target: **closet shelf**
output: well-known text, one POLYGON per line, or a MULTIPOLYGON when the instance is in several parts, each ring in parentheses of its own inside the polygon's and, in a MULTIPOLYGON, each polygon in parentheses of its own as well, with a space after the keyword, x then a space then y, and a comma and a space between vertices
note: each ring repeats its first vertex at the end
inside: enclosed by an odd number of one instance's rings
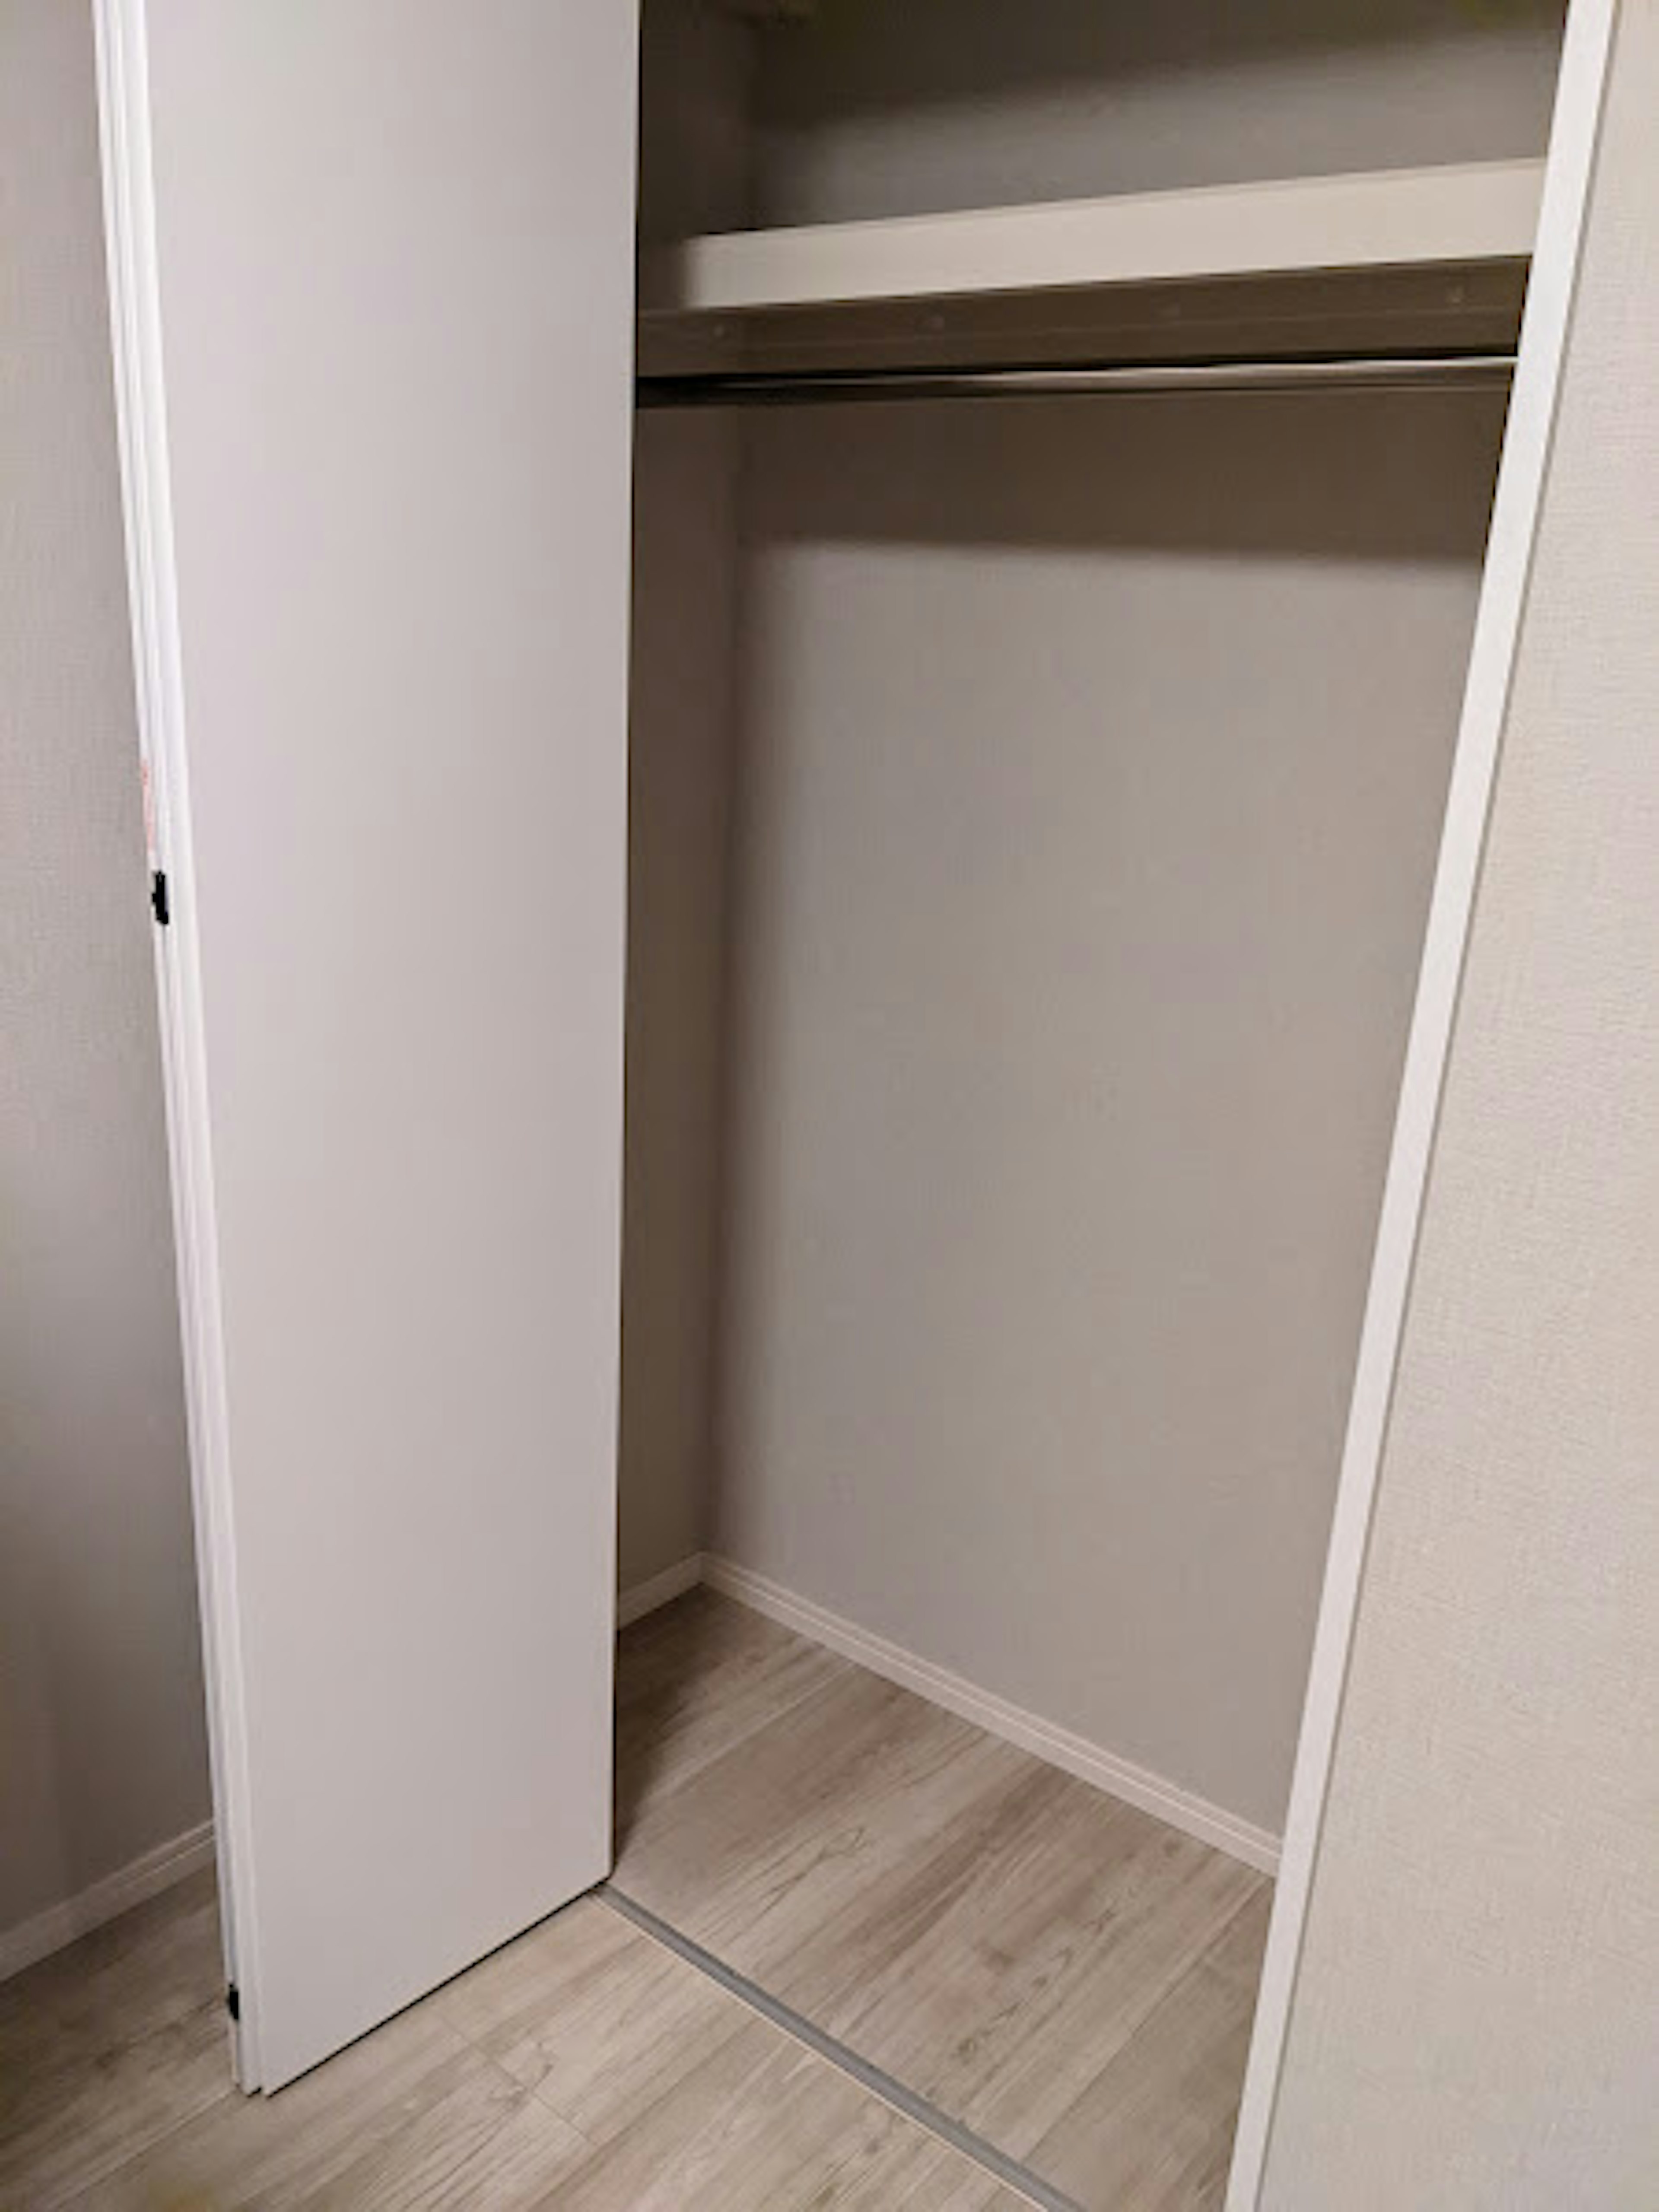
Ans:
POLYGON ((878 369, 1023 368, 1501 351, 1515 344, 1538 214, 1543 164, 1524 161, 1291 179, 850 223, 705 235, 646 253, 641 263, 637 368, 642 379, 697 379, 878 369))

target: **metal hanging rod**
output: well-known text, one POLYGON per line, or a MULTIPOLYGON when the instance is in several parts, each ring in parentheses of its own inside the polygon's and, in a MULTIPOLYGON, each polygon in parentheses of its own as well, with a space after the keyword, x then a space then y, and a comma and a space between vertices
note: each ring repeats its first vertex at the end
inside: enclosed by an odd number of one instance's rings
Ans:
POLYGON ((928 369, 641 377, 636 380, 636 404, 642 409, 807 405, 831 403, 948 400, 1207 392, 1283 392, 1311 389, 1381 390, 1421 387, 1487 389, 1507 383, 1516 362, 1512 350, 1477 354, 1239 362, 1048 369, 928 369))

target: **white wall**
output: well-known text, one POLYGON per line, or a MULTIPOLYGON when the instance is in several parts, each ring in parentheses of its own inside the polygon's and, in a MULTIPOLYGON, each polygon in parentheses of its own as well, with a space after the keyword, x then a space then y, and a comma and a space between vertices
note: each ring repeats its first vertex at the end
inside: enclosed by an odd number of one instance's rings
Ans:
POLYGON ((720 1425, 714 1526, 717 1547, 750 1567, 1263 1826, 1281 1822, 1394 1101, 1468 647, 1502 410, 1493 397, 1423 392, 795 410, 749 424, 720 1425))
POLYGON ((1468 2212, 1648 2212, 1659 2200, 1659 553, 1653 514, 1659 476, 1659 8, 1630 0, 1622 7, 1579 294, 1396 1389, 1262 2200, 1272 2212, 1413 2212, 1434 2204, 1468 2212))
POLYGON ((62 0, 7 0, 0 21, 0 880, 7 919, 0 945, 0 1933, 62 1900, 207 1817, 208 1798, 181 1386, 111 383, 89 9, 62 0))

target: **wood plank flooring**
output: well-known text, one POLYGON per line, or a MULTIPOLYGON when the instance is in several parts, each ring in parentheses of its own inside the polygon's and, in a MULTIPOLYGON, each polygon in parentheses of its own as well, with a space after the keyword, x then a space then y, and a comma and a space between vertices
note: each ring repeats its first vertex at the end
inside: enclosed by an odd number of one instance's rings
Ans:
POLYGON ((619 1668, 619 1888, 866 2059, 1076 2199, 1106 2212, 1208 2212, 1221 2201, 1269 1905, 1270 1884, 1249 1869, 711 1593, 697 1590, 624 1636, 619 1668))
POLYGON ((270 2100, 241 2096, 228 2075, 211 1887, 203 1876, 0 1989, 0 2207, 9 2212, 407 2212, 468 2207, 477 2212, 1020 2212, 1023 2201, 593 1899, 584 1899, 270 2100))
MULTIPOLYGON (((618 1680, 619 1887, 840 2040, 1083 2203, 1109 2212, 1211 2212, 1219 2204, 1264 1932, 1268 1887, 1261 1877, 725 1601, 696 1591, 623 1637, 618 1680)), ((1013 2212, 1024 2199, 626 1920, 601 1898, 582 1899, 271 2100, 240 2096, 228 2075, 213 1889, 198 1877, 0 1987, 0 2212, 200 2212, 232 2207, 398 2212, 461 2206, 518 2212, 1013 2212)))
POLYGON ((203 1875, 145 1904, 0 1986, 0 2206, 11 2212, 58 2204, 95 2175, 113 2167, 225 2097, 228 2087, 217 1913, 210 1875, 203 1875))

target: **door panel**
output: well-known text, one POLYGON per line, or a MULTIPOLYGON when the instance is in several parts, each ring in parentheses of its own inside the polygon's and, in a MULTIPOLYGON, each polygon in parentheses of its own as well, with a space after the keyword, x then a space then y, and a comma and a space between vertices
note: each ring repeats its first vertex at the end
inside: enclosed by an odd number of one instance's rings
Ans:
POLYGON ((173 919, 159 936, 216 1739, 216 1787, 248 2086, 276 2087, 602 1876, 609 1865, 635 107, 634 11, 617 0, 105 0, 100 24, 112 258, 143 713, 173 919))

